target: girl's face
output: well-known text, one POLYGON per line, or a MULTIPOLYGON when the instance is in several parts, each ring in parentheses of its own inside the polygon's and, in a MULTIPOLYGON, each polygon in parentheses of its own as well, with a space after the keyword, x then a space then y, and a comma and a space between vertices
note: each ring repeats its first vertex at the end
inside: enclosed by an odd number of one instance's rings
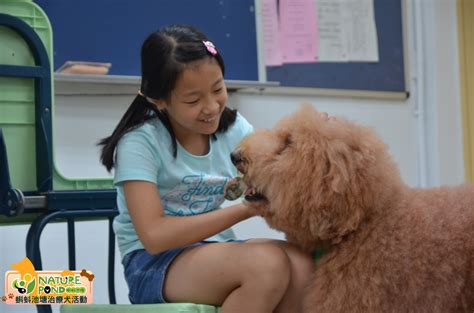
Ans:
POLYGON ((157 104, 159 108, 167 110, 173 129, 178 140, 198 135, 211 135, 217 130, 221 115, 225 107, 228 96, 221 69, 215 59, 210 58, 188 64, 177 80, 174 88, 168 101, 161 101, 157 104))

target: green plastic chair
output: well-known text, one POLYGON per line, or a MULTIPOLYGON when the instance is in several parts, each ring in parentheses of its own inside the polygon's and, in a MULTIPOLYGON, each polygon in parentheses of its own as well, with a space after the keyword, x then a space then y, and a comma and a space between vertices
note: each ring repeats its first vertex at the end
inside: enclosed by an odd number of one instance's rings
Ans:
POLYGON ((112 313, 216 313, 220 311, 220 309, 213 306, 198 304, 183 303, 181 304, 148 304, 126 305, 117 304, 113 305, 89 304, 91 305, 62 305, 60 309, 61 313, 112 313))

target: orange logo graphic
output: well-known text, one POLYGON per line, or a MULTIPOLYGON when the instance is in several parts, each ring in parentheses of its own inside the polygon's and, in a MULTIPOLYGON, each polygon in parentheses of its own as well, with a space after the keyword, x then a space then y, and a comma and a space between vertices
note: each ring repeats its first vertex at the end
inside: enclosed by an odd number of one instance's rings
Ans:
POLYGON ((88 304, 92 303, 93 293, 93 283, 94 275, 86 270, 78 271, 72 271, 68 270, 60 271, 36 271, 32 263, 28 258, 24 258, 20 263, 12 264, 12 268, 16 271, 7 271, 5 274, 5 295, 0 299, 7 304, 88 304))

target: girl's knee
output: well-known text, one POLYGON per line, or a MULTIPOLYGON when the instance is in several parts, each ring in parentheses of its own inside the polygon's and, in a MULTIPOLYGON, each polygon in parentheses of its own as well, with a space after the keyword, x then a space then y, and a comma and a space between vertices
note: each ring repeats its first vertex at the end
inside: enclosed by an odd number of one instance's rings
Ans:
POLYGON ((305 288, 313 276, 315 265, 314 261, 311 255, 305 253, 299 250, 293 250, 288 254, 292 265, 292 277, 293 285, 297 288, 305 288))
POLYGON ((315 263, 311 255, 301 252, 295 256, 294 260, 296 270, 301 274, 306 276, 310 276, 314 273, 315 263))
POLYGON ((290 281, 291 275, 291 263, 289 257, 283 249, 275 245, 269 244, 253 244, 248 247, 249 258, 251 259, 247 277, 261 284, 266 285, 271 288, 274 287, 286 289, 290 281))

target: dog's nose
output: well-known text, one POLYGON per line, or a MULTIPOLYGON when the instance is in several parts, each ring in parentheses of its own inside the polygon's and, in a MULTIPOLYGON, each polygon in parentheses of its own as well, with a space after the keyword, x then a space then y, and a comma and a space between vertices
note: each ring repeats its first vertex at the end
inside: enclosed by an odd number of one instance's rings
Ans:
POLYGON ((234 165, 236 166, 242 161, 241 157, 240 152, 236 151, 233 151, 230 155, 231 160, 234 165))

